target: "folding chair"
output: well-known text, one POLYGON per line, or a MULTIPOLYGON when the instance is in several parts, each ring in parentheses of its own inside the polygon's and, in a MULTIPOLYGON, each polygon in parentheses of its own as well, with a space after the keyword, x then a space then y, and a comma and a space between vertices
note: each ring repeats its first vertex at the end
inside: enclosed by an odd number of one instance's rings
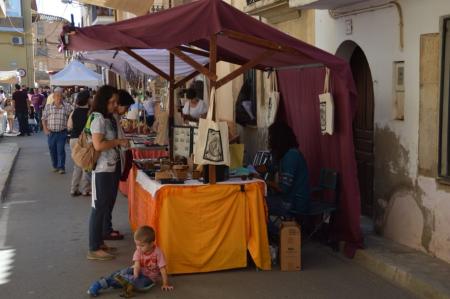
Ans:
POLYGON ((310 208, 307 213, 297 213, 305 219, 317 216, 321 216, 321 221, 317 223, 307 239, 308 240, 316 233, 320 230, 324 223, 329 224, 332 220, 334 214, 337 210, 339 202, 338 177, 337 171, 330 169, 321 169, 319 186, 315 188, 311 191, 311 199, 310 208))

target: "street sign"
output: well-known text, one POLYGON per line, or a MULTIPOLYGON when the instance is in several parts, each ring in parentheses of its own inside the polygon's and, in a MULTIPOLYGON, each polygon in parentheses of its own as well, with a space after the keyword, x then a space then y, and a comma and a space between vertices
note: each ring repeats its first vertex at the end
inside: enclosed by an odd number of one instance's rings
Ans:
POLYGON ((17 69, 17 71, 20 77, 25 77, 26 75, 26 70, 24 69, 17 69))

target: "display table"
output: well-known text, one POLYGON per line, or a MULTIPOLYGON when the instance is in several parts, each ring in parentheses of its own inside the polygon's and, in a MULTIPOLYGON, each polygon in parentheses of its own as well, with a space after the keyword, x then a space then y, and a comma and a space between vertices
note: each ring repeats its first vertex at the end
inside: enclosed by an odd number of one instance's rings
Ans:
MULTIPOLYGON (((131 148, 133 159, 148 159, 153 158, 151 159, 167 157, 169 156, 169 152, 168 152, 166 147, 146 147, 142 146, 144 147, 135 147, 131 148)), ((129 184, 127 179, 127 181, 119 183, 119 190, 124 196, 128 196, 129 188, 130 188, 129 184)))
POLYGON ((152 180, 143 172, 133 166, 129 179, 133 184, 134 188, 129 188, 129 220, 133 231, 143 225, 152 226, 156 232, 156 241, 166 256, 168 272, 172 274, 205 272, 247 267, 247 249, 257 267, 264 270, 271 270, 271 262, 267 232, 267 218, 266 207, 264 198, 266 187, 264 181, 237 181, 208 185, 197 183, 181 185, 161 185, 157 182, 152 180))

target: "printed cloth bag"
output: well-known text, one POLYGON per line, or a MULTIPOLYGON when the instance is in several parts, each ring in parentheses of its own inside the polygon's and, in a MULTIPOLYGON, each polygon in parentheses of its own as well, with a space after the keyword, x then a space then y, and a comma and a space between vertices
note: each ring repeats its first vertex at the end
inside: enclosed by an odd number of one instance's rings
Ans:
POLYGON ((214 108, 215 96, 215 88, 213 88, 211 92, 208 111, 206 119, 200 119, 199 121, 198 134, 194 149, 194 164, 205 165, 209 164, 214 165, 230 165, 229 138, 227 122, 220 121, 219 123, 212 120, 214 108))
POLYGON ((333 97, 330 91, 329 85, 330 77, 330 72, 329 68, 326 68, 325 76, 324 89, 324 94, 319 94, 320 108, 320 122, 322 136, 323 135, 327 134, 332 135, 334 132, 334 102, 333 97))
POLYGON ((268 109, 267 116, 267 125, 268 127, 272 125, 275 121, 279 105, 280 95, 278 88, 276 73, 277 72, 273 72, 271 75, 271 91, 269 95, 268 109))

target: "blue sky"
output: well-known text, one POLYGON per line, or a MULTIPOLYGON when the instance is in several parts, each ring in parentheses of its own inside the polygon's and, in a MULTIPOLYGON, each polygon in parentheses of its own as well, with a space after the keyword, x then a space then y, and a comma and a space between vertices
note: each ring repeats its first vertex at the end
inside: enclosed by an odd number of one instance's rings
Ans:
POLYGON ((70 21, 70 15, 74 13, 75 23, 76 27, 81 21, 81 9, 79 4, 66 4, 61 2, 61 0, 37 0, 38 12, 63 17, 70 21))

